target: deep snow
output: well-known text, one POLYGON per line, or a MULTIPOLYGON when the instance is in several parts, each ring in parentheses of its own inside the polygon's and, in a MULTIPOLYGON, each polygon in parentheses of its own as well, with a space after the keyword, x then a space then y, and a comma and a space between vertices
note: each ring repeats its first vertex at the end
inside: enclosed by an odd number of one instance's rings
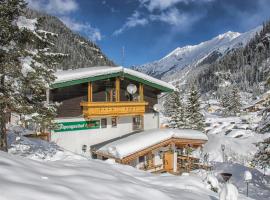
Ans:
POLYGON ((121 159, 134 153, 154 145, 172 138, 187 139, 194 139, 207 141, 208 139, 206 135, 200 131, 183 129, 182 130, 174 129, 151 129, 153 130, 144 131, 127 137, 110 143, 104 146, 97 150, 97 152, 100 152, 109 155, 111 155, 116 158, 121 158, 121 159))
MULTIPOLYGON (((0 152, 0 200, 23 200, 21 199, 33 200, 39 199, 40 200, 72 200, 77 199, 84 200, 122 200, 169 200, 173 199, 190 200, 218 200, 218 194, 208 189, 207 184, 201 180, 202 179, 195 175, 186 176, 160 175, 154 175, 146 172, 140 171, 132 167, 116 164, 110 160, 105 162, 97 160, 80 160, 66 161, 60 160, 52 162, 44 162, 36 161, 0 152)), ((247 199, 242 195, 239 200, 247 199)))

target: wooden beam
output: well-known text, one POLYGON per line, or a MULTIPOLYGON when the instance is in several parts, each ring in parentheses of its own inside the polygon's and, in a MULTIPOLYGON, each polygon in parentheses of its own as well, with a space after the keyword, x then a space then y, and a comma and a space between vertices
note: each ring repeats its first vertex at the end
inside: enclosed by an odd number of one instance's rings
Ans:
POLYGON ((140 101, 144 101, 144 86, 141 82, 139 86, 139 91, 140 101))
POLYGON ((115 81, 115 93, 116 97, 115 95, 116 101, 117 102, 121 101, 120 100, 120 79, 118 76, 115 81))
POLYGON ((93 101, 93 97, 92 84, 91 82, 88 82, 88 102, 92 102, 93 101))

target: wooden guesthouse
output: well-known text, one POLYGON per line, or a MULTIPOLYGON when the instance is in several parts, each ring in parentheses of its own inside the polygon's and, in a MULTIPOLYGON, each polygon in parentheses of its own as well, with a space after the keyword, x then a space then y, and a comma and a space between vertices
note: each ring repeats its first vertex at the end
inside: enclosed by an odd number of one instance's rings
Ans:
POLYGON ((59 145, 73 152, 91 155, 93 146, 104 142, 114 140, 135 132, 146 130, 159 128, 159 113, 154 110, 153 106, 158 103, 158 95, 163 92, 170 92, 175 89, 172 85, 149 76, 133 70, 120 67, 93 67, 64 71, 56 72, 56 80, 48 93, 48 100, 54 102, 59 102, 58 114, 55 120, 58 124, 58 129, 52 130, 50 138, 59 145))
POLYGON ((197 148, 207 141, 206 135, 197 131, 183 130, 160 129, 159 118, 159 114, 155 108, 158 101, 158 94, 173 92, 175 88, 170 84, 133 70, 120 67, 93 67, 64 71, 60 71, 55 74, 57 78, 50 88, 47 92, 47 101, 60 103, 59 104, 55 121, 58 125, 56 129, 50 131, 50 140, 62 147, 73 152, 90 156, 94 158, 106 159, 111 158, 120 163, 131 165, 138 168, 153 171, 161 170, 175 173, 184 170, 189 170, 190 167, 191 157, 187 156, 188 148, 197 148))

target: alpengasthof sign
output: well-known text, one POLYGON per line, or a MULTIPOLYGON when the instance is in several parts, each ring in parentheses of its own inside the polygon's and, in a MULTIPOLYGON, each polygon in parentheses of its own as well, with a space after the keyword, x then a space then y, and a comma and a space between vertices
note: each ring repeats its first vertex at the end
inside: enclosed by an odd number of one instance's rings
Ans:
POLYGON ((58 129, 55 129, 54 132, 61 132, 72 131, 85 130, 92 129, 96 129, 100 128, 100 121, 98 120, 93 120, 91 121, 86 121, 68 122, 61 122, 57 123, 58 127, 58 129))

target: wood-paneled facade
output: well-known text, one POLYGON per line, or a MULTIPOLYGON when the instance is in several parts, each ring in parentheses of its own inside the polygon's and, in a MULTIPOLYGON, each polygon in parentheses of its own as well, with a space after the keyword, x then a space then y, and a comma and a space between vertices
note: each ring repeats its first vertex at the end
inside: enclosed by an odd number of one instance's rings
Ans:
MULTIPOLYGON (((103 102, 104 104, 109 103, 111 108, 114 105, 118 105, 116 100, 115 88, 116 78, 111 78, 113 79, 95 81, 91 83, 92 89, 89 91, 88 83, 84 83, 67 87, 52 89, 50 95, 50 100, 54 102, 58 102, 62 104, 58 107, 57 117, 77 117, 83 115, 83 106, 81 105, 87 105, 89 98, 89 92, 92 92, 91 101, 89 102, 103 102), (85 102, 85 104, 80 103, 85 102)), ((160 91, 147 85, 143 85, 137 82, 131 80, 125 79, 119 79, 120 81, 119 102, 124 102, 127 104, 133 102, 135 107, 137 102, 140 102, 140 87, 143 87, 143 100, 142 106, 146 109, 141 113, 137 113, 135 108, 134 111, 134 115, 153 112, 153 106, 158 103, 157 97, 160 91), (129 84, 133 84, 137 86, 138 90, 136 94, 132 96, 128 93, 126 89, 129 84)), ((129 107, 133 107, 132 103, 129 107)))

